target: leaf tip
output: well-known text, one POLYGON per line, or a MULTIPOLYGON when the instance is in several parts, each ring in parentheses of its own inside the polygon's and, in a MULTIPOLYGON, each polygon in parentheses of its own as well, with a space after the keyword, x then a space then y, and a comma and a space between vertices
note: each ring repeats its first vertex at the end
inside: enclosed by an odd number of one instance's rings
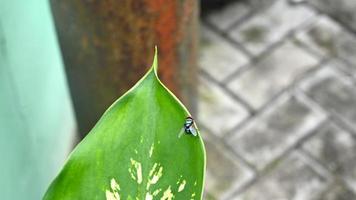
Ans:
POLYGON ((158 48, 156 44, 155 46, 155 50, 153 62, 152 67, 156 75, 157 75, 158 67, 158 48))

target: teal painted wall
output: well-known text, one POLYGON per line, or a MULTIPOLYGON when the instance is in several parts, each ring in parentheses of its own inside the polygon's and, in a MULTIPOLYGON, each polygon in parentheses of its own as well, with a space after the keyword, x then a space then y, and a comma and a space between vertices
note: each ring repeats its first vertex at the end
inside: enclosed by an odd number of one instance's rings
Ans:
POLYGON ((48 0, 0 0, 0 199, 9 200, 25 199, 30 200, 40 199, 51 181, 60 169, 71 148, 76 128, 74 116, 65 77, 64 71, 48 0))

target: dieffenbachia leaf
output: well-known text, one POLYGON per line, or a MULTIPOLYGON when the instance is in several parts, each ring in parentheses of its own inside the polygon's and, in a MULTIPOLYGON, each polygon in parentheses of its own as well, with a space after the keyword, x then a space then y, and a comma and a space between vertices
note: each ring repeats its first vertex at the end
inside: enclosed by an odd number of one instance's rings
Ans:
POLYGON ((165 200, 175 199, 180 200, 200 200, 202 196, 205 168, 205 155, 204 146, 200 134, 196 137, 190 134, 183 134, 180 138, 178 136, 189 113, 179 101, 160 81, 157 76, 157 50, 156 52, 153 65, 144 77, 131 89, 114 103, 104 114, 96 125, 71 154, 62 170, 52 183, 44 197, 45 200, 90 200, 94 199, 121 200, 131 199, 136 200, 150 200, 154 199, 165 200))

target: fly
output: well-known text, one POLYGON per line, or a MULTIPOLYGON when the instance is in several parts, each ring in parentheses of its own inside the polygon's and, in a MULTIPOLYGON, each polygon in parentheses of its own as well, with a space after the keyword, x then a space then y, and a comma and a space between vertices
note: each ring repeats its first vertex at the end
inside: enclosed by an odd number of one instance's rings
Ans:
POLYGON ((192 117, 187 117, 183 126, 183 127, 180 132, 178 136, 178 137, 182 137, 180 136, 185 132, 187 134, 193 134, 191 135, 196 136, 198 135, 197 130, 196 130, 194 125, 194 121, 192 117))

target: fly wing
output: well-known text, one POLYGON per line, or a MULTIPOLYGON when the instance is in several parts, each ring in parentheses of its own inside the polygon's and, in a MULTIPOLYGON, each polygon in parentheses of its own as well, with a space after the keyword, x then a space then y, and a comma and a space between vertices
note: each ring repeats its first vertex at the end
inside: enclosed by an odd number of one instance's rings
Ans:
POLYGON ((178 138, 180 138, 183 134, 185 131, 184 127, 183 127, 178 134, 178 138))
POLYGON ((197 130, 193 127, 195 126, 190 126, 189 129, 190 133, 194 136, 197 136, 198 135, 197 130))

